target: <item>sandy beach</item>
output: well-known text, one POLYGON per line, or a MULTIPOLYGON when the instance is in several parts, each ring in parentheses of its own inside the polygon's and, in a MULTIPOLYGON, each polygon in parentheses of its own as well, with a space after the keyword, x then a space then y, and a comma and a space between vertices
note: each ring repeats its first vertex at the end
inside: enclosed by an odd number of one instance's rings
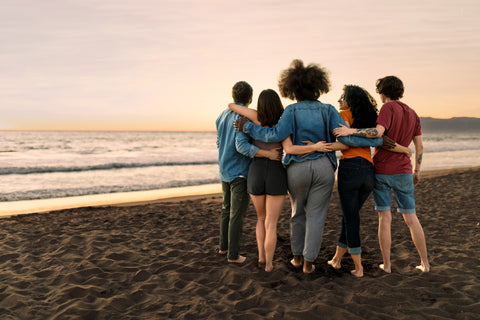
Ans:
POLYGON ((221 197, 218 193, 114 205, 90 206, 40 213, 16 215, 0 219, 0 319, 308 319, 478 319, 480 311, 480 167, 425 172, 416 191, 417 212, 425 231, 432 270, 424 275, 416 269, 419 259, 401 215, 395 213, 392 224, 392 274, 387 274, 376 267, 382 261, 377 239, 377 215, 373 209, 373 198, 369 198, 361 213, 361 225, 364 277, 358 280, 349 274, 353 264, 347 255, 339 272, 326 264, 333 255, 340 227, 341 210, 336 187, 332 196, 321 251, 317 260, 315 273, 306 275, 293 269, 288 262, 291 257, 289 238, 290 202, 286 201, 278 226, 278 238, 273 272, 268 273, 257 268, 256 248, 254 228, 257 216, 251 203, 245 222, 241 253, 248 257, 244 265, 227 264, 225 256, 216 254, 221 197))

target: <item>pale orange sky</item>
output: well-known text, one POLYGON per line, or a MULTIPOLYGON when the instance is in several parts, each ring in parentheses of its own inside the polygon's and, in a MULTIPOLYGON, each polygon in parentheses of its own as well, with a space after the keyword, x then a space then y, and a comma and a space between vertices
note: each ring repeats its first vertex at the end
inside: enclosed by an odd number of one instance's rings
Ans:
MULTIPOLYGON (((344 84, 355 84, 365 87, 379 100, 374 90, 375 80, 386 75, 397 75, 404 81, 406 88, 404 101, 416 110, 419 115, 440 118, 463 116, 480 117, 479 101, 474 98, 480 90, 480 2, 476 0, 438 1, 406 0, 397 2, 370 0, 363 1, 271 0, 228 1, 222 0, 124 0, 75 0, 69 1, 3 0, 0 15, 1 34, 0 71, 0 129, 155 130, 214 130, 216 117, 231 99, 231 88, 237 80, 247 80, 254 88, 254 102, 263 88, 277 89, 278 74, 295 58, 318 63, 330 71, 332 90, 319 100, 336 105, 344 84)), ((292 102, 284 99, 285 106, 292 102)))

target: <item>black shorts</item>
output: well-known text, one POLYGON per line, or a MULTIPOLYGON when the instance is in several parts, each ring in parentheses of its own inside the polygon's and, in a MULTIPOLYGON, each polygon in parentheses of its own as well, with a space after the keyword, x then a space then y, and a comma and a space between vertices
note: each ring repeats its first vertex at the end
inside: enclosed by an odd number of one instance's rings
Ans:
POLYGON ((256 195, 287 195, 287 177, 286 170, 281 161, 274 161, 267 158, 254 158, 250 166, 247 181, 247 190, 249 194, 256 195))

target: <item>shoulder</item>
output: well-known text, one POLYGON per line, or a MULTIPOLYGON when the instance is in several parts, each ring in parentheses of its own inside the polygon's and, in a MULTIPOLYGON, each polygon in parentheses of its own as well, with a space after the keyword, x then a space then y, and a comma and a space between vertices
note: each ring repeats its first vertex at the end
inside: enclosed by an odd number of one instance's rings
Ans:
POLYGON ((340 110, 339 112, 342 118, 346 121, 351 121, 352 119, 352 113, 350 109, 346 110, 340 110))

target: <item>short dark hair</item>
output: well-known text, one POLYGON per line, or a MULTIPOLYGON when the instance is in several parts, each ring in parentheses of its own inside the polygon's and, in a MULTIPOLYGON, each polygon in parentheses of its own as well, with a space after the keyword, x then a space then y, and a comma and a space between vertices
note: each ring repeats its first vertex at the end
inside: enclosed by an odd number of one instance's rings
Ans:
POLYGON ((312 63, 305 67, 303 61, 299 59, 295 59, 291 63, 289 68, 282 71, 279 78, 278 84, 281 95, 292 100, 300 101, 307 100, 317 100, 321 94, 329 92, 330 88, 330 83, 328 73, 328 71, 317 64, 312 63))
POLYGON ((251 102, 252 95, 253 93, 253 89, 247 82, 243 81, 239 81, 233 86, 232 91, 232 96, 233 98, 235 103, 247 104, 251 102))
POLYGON ((284 109, 279 96, 274 90, 270 89, 266 89, 261 92, 258 99, 257 112, 258 120, 262 126, 272 127, 277 124, 284 110, 284 109))
POLYGON ((376 89, 377 93, 382 94, 389 98, 393 100, 397 100, 403 97, 404 90, 404 86, 402 81, 398 78, 394 76, 387 76, 376 81, 376 89))

